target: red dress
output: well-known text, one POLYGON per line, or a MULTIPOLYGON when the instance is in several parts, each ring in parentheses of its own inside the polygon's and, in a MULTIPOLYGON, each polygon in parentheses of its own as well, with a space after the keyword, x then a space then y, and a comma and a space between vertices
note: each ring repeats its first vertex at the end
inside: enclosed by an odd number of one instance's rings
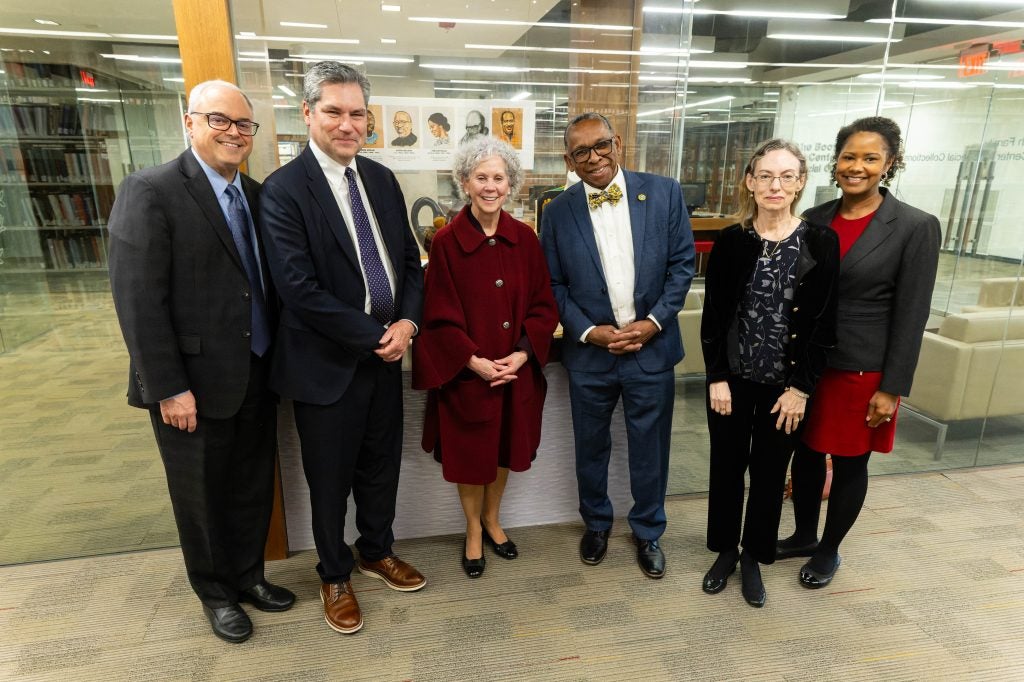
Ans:
POLYGON ((441 443, 443 478, 454 483, 481 485, 495 481, 499 463, 513 471, 528 470, 539 444, 546 383, 540 368, 546 363, 558 317, 547 265, 537 237, 531 228, 502 211, 496 233, 489 238, 473 225, 467 206, 433 238, 425 280, 424 309, 420 332, 413 342, 413 388, 432 389, 425 418, 422 446, 428 452, 441 443), (495 389, 465 366, 472 355, 494 360, 508 355, 519 347, 528 346, 531 359, 517 372, 518 379, 495 389))
MULTIPOLYGON (((811 409, 804 427, 803 442, 813 450, 837 456, 858 456, 870 451, 885 453, 893 451, 897 414, 893 414, 892 422, 882 422, 875 428, 867 427, 866 418, 870 399, 879 388, 882 378, 882 372, 862 372, 826 368, 815 390, 811 409)), ((837 213, 830 224, 840 237, 840 257, 843 258, 874 217, 874 213, 852 220, 844 219, 837 213)))

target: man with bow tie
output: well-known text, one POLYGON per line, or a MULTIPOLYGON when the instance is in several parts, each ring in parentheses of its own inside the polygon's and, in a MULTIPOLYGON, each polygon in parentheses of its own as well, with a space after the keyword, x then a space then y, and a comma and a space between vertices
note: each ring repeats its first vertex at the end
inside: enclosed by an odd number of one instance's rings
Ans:
POLYGON ((677 319, 694 275, 694 241, 679 182, 668 178, 620 168, 621 141, 604 115, 591 112, 574 117, 564 132, 565 162, 582 180, 554 199, 543 211, 541 236, 564 329, 563 362, 569 377, 580 509, 586 528, 580 543, 580 560, 594 566, 604 559, 614 514, 607 492, 608 465, 611 454, 610 419, 621 396, 625 417, 631 492, 635 504, 627 515, 642 572, 653 579, 664 576, 665 558, 659 542, 666 526, 665 499, 674 397, 674 366, 684 357, 677 319))

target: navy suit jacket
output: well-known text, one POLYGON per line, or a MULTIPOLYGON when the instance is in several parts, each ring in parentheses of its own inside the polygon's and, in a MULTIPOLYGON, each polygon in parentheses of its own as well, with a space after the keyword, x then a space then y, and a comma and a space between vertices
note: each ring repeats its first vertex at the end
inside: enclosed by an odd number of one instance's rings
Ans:
MULTIPOLYGON (((646 372, 660 372, 671 368, 683 358, 683 348, 677 320, 693 277, 695 255, 693 237, 679 182, 669 178, 623 170, 633 238, 635 276, 634 299, 637 320, 653 315, 662 327, 636 355, 639 364, 646 372)), ((578 342, 582 333, 592 325, 616 325, 593 229, 583 183, 577 183, 552 200, 543 210, 541 239, 552 277, 552 284, 564 331, 562 360, 568 370, 604 373, 613 367, 617 358, 602 347, 578 342)))
MULTIPOLYGON (((130 358, 128 403, 137 407, 154 407, 161 400, 191 390, 196 400, 199 416, 222 419, 236 415, 246 395, 250 374, 251 287, 227 223, 210 182, 191 150, 185 150, 176 160, 131 174, 121 185, 110 216, 109 271, 114 302, 130 358)), ((241 183, 253 218, 258 226, 258 183, 243 174, 241 183)), ((264 277, 269 322, 276 321, 276 296, 264 264, 264 277)))
MULTIPOLYGON (((336 402, 349 386, 358 361, 372 357, 385 328, 364 310, 366 291, 359 257, 332 190, 314 154, 308 147, 296 158, 267 177, 260 198, 262 231, 270 270, 282 302, 282 311, 269 383, 283 397, 325 406, 336 402)), ((394 174, 383 165, 361 156, 356 164, 395 274, 395 320, 408 319, 418 326, 421 318, 423 286, 419 250, 409 224, 404 197, 394 174)))

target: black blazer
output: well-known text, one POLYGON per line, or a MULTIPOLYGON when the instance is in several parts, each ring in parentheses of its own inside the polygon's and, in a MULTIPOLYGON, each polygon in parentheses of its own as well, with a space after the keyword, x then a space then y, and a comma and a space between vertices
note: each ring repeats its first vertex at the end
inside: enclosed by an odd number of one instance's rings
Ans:
MULTIPOLYGON (((835 344, 837 286, 839 274, 839 244, 837 235, 831 229, 808 222, 800 247, 785 362, 787 370, 784 384, 811 394, 826 365, 826 354, 835 344)), ((722 230, 716 239, 709 257, 705 281, 705 296, 701 324, 701 340, 709 383, 724 380, 739 373, 738 309, 762 249, 762 242, 754 230, 735 224, 722 230)))
MULTIPOLYGON (((829 356, 829 366, 845 370, 882 372, 881 391, 904 396, 909 394, 918 359, 923 334, 930 310, 938 260, 941 232, 937 218, 898 200, 886 189, 882 187, 883 201, 868 226, 841 261, 837 321, 838 346, 829 356)), ((810 209, 805 213, 807 220, 830 225, 842 201, 838 199, 810 209)))
MULTIPOLYGON (((348 387, 358 362, 371 356, 385 330, 380 323, 364 311, 366 291, 359 258, 329 183, 313 152, 307 147, 301 155, 267 177, 261 195, 261 224, 270 270, 283 304, 270 380, 272 386, 281 396, 324 406, 336 402, 348 387)), ((356 164, 395 273, 395 320, 407 319, 419 326, 422 311, 423 283, 419 249, 408 220, 404 197, 394 174, 382 164, 360 156, 356 164)))
MULTIPOLYGON (((110 217, 109 269, 114 303, 130 357, 129 404, 139 407, 154 406, 158 401, 189 390, 195 395, 199 415, 214 418, 226 418, 236 414, 246 393, 250 369, 251 288, 226 220, 207 176, 189 149, 173 161, 129 175, 120 186, 110 217)), ((243 174, 242 185, 250 210, 258 226, 258 183, 243 174)), ((269 321, 276 324, 276 296, 263 258, 269 321)))

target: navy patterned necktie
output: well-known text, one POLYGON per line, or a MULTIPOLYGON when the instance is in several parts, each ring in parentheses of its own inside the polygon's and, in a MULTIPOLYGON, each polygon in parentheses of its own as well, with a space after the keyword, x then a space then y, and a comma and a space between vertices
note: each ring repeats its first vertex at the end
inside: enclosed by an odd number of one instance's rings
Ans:
POLYGON ((234 185, 228 185, 226 192, 229 200, 228 209, 228 224, 250 284, 251 293, 251 351, 262 357, 270 346, 270 330, 267 318, 266 301, 258 264, 253 246, 248 216, 239 191, 234 185))
POLYGON ((381 258, 361 196, 353 169, 349 166, 344 173, 347 181, 352 214, 358 242, 361 263, 365 274, 369 290, 371 306, 371 315, 384 326, 391 324, 394 313, 394 301, 389 280, 381 258))

